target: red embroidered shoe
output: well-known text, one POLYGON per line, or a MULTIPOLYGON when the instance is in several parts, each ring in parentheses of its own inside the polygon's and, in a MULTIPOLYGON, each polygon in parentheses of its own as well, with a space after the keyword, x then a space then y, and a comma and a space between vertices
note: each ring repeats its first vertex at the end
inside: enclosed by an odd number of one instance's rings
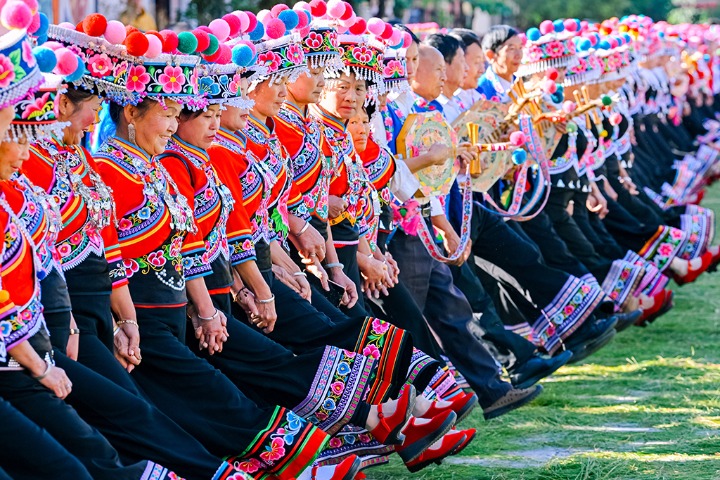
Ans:
POLYGON ((406 384, 401 391, 397 401, 397 407, 393 414, 388 416, 383 413, 383 405, 378 405, 378 414, 380 421, 378 425, 369 432, 381 443, 388 445, 399 445, 403 444, 404 436, 401 432, 406 425, 411 416, 411 413, 414 407, 416 395, 416 391, 413 385, 406 384))
POLYGON ((670 310, 674 306, 673 303, 674 293, 670 290, 664 289, 652 297, 654 301, 653 306, 647 309, 643 309, 643 316, 635 322, 635 325, 641 327, 645 327, 670 310))
POLYGON ((453 411, 447 411, 429 420, 412 417, 408 425, 404 428, 402 433, 406 436, 405 441, 401 446, 396 446, 396 451, 406 464, 416 459, 427 449, 446 434, 452 427, 457 417, 453 411))
POLYGON ((353 480, 359 472, 361 467, 361 459, 355 455, 351 455, 337 465, 325 466, 315 466, 311 467, 309 476, 306 469, 298 478, 298 480, 353 480))
POLYGON ((692 269, 689 265, 688 267, 688 271, 685 275, 681 276, 673 273, 673 278, 677 284, 681 286, 693 282, 704 272, 711 266, 713 261, 713 257, 711 253, 706 251, 701 257, 702 261, 701 266, 696 269, 692 269))
POLYGON ((434 463, 440 464, 444 458, 453 454, 464 444, 466 444, 467 438, 464 432, 455 430, 444 435, 437 446, 434 445, 426 450, 414 460, 405 463, 408 470, 413 473, 417 472, 434 463))
POLYGON ((450 400, 446 400, 451 404, 449 406, 442 408, 436 406, 437 402, 433 402, 430 408, 420 418, 432 418, 448 410, 454 411, 457 415, 456 424, 461 422, 478 404, 478 398, 476 394, 472 393, 463 393, 454 397, 450 400))

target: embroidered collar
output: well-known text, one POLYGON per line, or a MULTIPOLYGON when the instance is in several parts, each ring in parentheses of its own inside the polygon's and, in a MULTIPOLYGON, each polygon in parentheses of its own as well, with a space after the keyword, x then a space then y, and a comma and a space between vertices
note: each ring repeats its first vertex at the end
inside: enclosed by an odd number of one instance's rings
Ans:
POLYGON ((337 117, 336 117, 317 105, 312 105, 310 108, 310 113, 316 117, 324 126, 330 128, 336 132, 344 134, 346 133, 346 125, 345 121, 337 117))

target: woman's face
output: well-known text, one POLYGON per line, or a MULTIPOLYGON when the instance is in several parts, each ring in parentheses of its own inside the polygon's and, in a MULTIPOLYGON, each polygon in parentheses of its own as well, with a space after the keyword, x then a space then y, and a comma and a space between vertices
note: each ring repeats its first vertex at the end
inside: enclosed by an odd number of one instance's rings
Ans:
POLYGON ((144 113, 140 113, 137 107, 129 106, 125 108, 126 116, 129 114, 135 127, 136 137, 136 143, 150 155, 158 155, 164 152, 168 141, 178 128, 178 119, 181 109, 179 104, 173 100, 165 99, 165 109, 161 103, 151 100, 143 100, 151 102, 150 107, 144 113))
POLYGON ((367 113, 361 108, 358 114, 349 120, 347 126, 348 131, 352 137, 354 146, 358 153, 365 151, 370 133, 370 122, 367 113))
POLYGON ((0 144, 0 180, 8 180, 15 172, 19 171, 22 166, 23 162, 29 158, 29 145, 24 137, 16 142, 10 141, 5 141, 0 144))
POLYGON ((343 120, 348 120, 356 115, 359 109, 363 104, 367 93, 367 89, 365 81, 356 79, 354 74, 349 75, 343 74, 340 78, 335 79, 327 84, 320 105, 331 114, 343 120))
POLYGON ((249 93, 248 97, 256 102, 252 110, 253 114, 261 118, 273 117, 278 114, 287 97, 287 88, 285 79, 282 79, 278 82, 273 82, 266 80, 257 85, 255 89, 249 93))
POLYGON ((12 122, 14 118, 15 114, 14 106, 10 105, 0 110, 0 138, 4 137, 12 122))
MULTIPOLYGON (((221 117, 221 126, 226 129, 232 132, 243 130, 246 126, 249 113, 249 110, 247 109, 226 105, 221 117)), ((245 77, 241 81, 240 89, 242 98, 249 99, 247 91, 249 82, 245 77)))
POLYGON ((414 78, 417 71, 419 60, 419 52, 417 43, 412 42, 410 46, 406 49, 406 76, 408 81, 412 81, 414 78))
POLYGON ((325 85, 324 72, 325 68, 319 67, 310 70, 309 74, 300 75, 295 82, 287 85, 287 89, 295 101, 304 104, 312 104, 317 103, 325 85))
POLYGON ((206 110, 196 116, 181 117, 177 129, 177 134, 181 139, 190 144, 206 150, 213 142, 220 125, 221 112, 219 104, 209 105, 206 110))
POLYGON ((97 122, 97 116, 100 110, 102 103, 101 99, 95 96, 77 103, 71 102, 69 98, 63 94, 59 94, 56 100, 58 103, 58 120, 62 122, 71 122, 66 128, 65 126, 63 139, 66 144, 71 145, 75 145, 80 143, 85 133, 91 129, 97 122))

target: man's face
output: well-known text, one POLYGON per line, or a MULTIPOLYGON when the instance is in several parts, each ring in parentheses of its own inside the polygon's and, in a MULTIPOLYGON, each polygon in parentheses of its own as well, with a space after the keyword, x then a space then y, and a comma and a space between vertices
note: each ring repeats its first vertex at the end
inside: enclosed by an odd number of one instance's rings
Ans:
POLYGON ((481 47, 478 44, 474 43, 467 47, 465 54, 465 61, 468 67, 466 75, 462 85, 462 89, 472 89, 478 86, 479 79, 485 71, 485 58, 481 47))
POLYGON ((425 98, 431 100, 438 98, 442 92, 446 77, 446 64, 442 56, 439 51, 431 47, 423 47, 419 59, 418 68, 413 81, 411 85, 414 91, 425 98))
MULTIPOLYGON (((465 55, 462 48, 459 47, 451 63, 446 65, 446 85, 452 86, 453 88, 462 86, 467 73, 468 68, 465 59, 465 55)), ((447 91, 442 92, 448 97, 452 96, 455 92, 447 91)))

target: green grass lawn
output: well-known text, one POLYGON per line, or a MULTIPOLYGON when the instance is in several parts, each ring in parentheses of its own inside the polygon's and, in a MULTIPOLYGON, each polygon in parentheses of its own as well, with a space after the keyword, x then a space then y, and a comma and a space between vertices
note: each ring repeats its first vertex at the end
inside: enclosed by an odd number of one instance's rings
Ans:
MULTIPOLYGON (((648 328, 633 327, 618 335, 614 342, 581 364, 565 367, 544 382, 545 391, 533 404, 490 422, 484 422, 478 409, 462 426, 478 428, 478 437, 460 456, 449 459, 440 467, 428 468, 412 476, 396 457, 388 466, 367 470, 367 476, 373 480, 409 478, 498 480, 635 479, 720 479, 720 277, 719 273, 703 275, 695 284, 675 288, 675 308, 648 328)), ((720 213, 720 189, 715 186, 702 204, 720 213)))

